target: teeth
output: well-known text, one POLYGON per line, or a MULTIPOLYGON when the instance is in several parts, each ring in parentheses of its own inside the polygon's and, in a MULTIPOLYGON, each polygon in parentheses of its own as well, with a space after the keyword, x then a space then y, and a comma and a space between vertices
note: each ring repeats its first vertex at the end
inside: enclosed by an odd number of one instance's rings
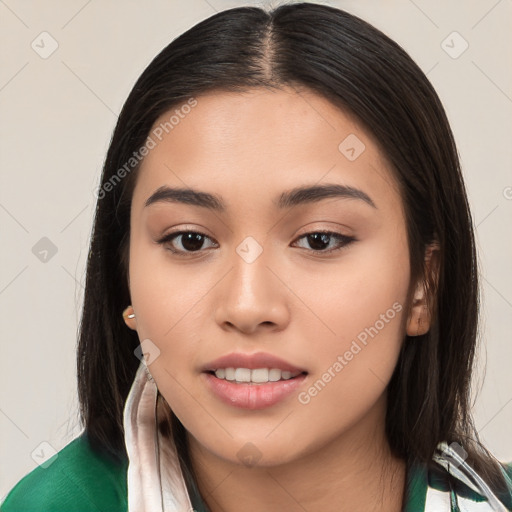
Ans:
POLYGON ((238 382, 250 382, 251 380, 251 370, 249 369, 241 368, 237 368, 235 371, 235 380, 238 382))
POLYGON ((264 368, 253 369, 241 368, 223 368, 215 370, 215 374, 217 378, 242 383, 254 383, 258 384, 270 382, 275 382, 281 380, 287 380, 300 374, 300 372, 294 373, 274 368, 270 369, 264 368))
POLYGON ((269 372, 269 381, 273 381, 271 382, 277 381, 281 379, 281 370, 277 369, 271 369, 269 372))
POLYGON ((251 370, 251 381, 257 383, 264 383, 269 381, 269 370, 265 368, 261 368, 263 369, 255 369, 251 370))

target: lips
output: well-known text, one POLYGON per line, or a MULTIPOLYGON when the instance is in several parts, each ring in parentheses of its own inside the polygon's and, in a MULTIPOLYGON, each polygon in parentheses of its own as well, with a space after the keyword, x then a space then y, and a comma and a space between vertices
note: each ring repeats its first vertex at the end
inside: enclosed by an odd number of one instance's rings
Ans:
POLYGON ((282 380, 275 382, 268 382, 264 384, 242 383, 237 383, 218 378, 213 374, 209 372, 202 372, 201 379, 212 394, 215 397, 225 404, 231 407, 253 410, 265 409, 276 405, 288 399, 300 390, 308 376, 302 373, 295 377, 287 380, 282 380))
POLYGON ((201 376, 202 380, 213 395, 229 406, 246 409, 255 410, 271 407, 285 400, 298 391, 307 378, 308 371, 271 354, 259 352, 254 354, 232 353, 221 357, 203 366, 201 376))
POLYGON ((233 353, 229 354, 216 359, 203 366, 202 372, 214 372, 219 369, 234 368, 245 368, 249 369, 270 368, 280 369, 282 371, 287 371, 293 374, 300 373, 308 373, 305 369, 296 366, 276 356, 266 353, 260 352, 255 354, 233 353))

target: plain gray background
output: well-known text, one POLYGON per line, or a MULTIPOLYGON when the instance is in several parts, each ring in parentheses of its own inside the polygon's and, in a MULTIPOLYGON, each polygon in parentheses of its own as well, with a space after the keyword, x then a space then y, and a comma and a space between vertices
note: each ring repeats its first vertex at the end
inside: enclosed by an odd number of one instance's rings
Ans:
MULTIPOLYGON (((21 0, 0 0, 0 156, 1 160, 0 219, 2 238, 0 286, 0 310, 2 334, 0 408, 0 438, 1 448, 0 497, 23 476, 78 435, 75 362, 76 334, 83 292, 84 272, 95 201, 94 191, 118 112, 139 74, 162 48, 191 26, 220 10, 242 5, 276 6, 283 2, 244 2, 223 0, 151 1, 86 0, 33 2, 21 0)), ((347 10, 372 23, 404 47, 432 81, 445 107, 459 148, 474 217, 480 254, 483 298, 482 342, 474 385, 476 424, 483 440, 500 460, 512 461, 512 377, 511 373, 512 289, 512 171, 512 45, 510 33, 512 6, 511 0, 451 1, 401 0, 385 1, 320 1, 347 10)))

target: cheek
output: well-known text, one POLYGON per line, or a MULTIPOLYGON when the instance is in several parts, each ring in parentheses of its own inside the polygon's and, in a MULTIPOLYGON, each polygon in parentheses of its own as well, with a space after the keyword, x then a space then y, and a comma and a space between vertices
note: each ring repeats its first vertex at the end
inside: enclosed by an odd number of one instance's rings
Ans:
POLYGON ((394 371, 404 337, 404 322, 405 304, 409 283, 409 258, 405 238, 382 237, 364 248, 347 256, 340 265, 326 270, 324 280, 328 285, 320 289, 317 277, 311 276, 309 282, 303 281, 302 296, 307 290, 308 304, 323 322, 312 323, 304 338, 317 341, 314 346, 314 372, 307 388, 298 398, 304 409, 304 414, 318 418, 320 430, 328 432, 332 424, 347 427, 365 415, 382 396, 394 371), (319 328, 326 334, 320 338, 315 333, 319 328))
POLYGON ((162 246, 146 240, 141 237, 133 236, 130 251, 130 289, 132 302, 137 316, 137 329, 140 336, 162 340, 171 337, 194 303, 198 302, 204 293, 202 284, 193 278, 193 274, 183 266, 172 264, 166 251, 162 246))
POLYGON ((213 272, 199 270, 201 263, 177 264, 161 246, 148 243, 133 243, 130 254, 130 287, 132 303, 137 316, 137 330, 140 341, 149 339, 156 347, 155 352, 159 355, 150 363, 150 370, 159 388, 172 406, 180 409, 179 403, 182 399, 185 407, 190 405, 190 395, 186 393, 180 396, 181 384, 187 389, 191 388, 189 380, 197 377, 191 374, 199 365, 208 333, 212 331, 211 319, 212 311, 208 298, 219 277, 213 272))
POLYGON ((296 282, 297 295, 307 298, 306 302, 311 312, 303 318, 309 320, 304 324, 309 330, 306 337, 310 339, 318 339, 318 333, 322 333, 323 342, 315 346, 315 353, 331 356, 349 349, 353 340, 357 339, 363 342, 371 336, 379 340, 378 347, 371 351, 378 360, 387 349, 396 354, 403 338, 403 317, 410 278, 408 249, 404 238, 383 236, 348 253, 338 263, 318 268, 315 272, 304 272, 296 282))
MULTIPOLYGON (((390 249, 379 253, 380 260, 374 251, 367 260, 363 255, 346 264, 342 272, 330 272, 327 290, 319 291, 315 304, 319 315, 334 333, 320 339, 310 330, 304 337, 319 340, 314 346, 315 370, 307 386, 297 398, 299 403, 295 421, 287 426, 292 430, 297 427, 295 432, 286 432, 299 445, 302 438, 305 445, 309 441, 299 425, 308 423, 308 418, 315 418, 315 429, 325 437, 334 437, 341 431, 346 431, 373 414, 384 414, 386 389, 395 368, 404 336, 404 323, 405 303, 409 280, 408 256, 390 249)), ((316 329, 320 328, 327 332, 317 322, 316 329)))

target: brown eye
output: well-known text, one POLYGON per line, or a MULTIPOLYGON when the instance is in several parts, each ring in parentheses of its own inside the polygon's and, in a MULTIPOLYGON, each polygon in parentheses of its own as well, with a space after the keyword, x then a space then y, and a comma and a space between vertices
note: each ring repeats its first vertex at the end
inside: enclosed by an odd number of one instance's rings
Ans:
POLYGON ((183 255, 189 253, 200 252, 203 247, 205 240, 211 240, 209 237, 202 233, 193 231, 181 231, 166 235, 165 237, 158 241, 158 243, 166 246, 171 252, 183 255))
MULTIPOLYGON (((165 246, 169 251, 180 256, 186 256, 195 253, 200 253, 203 249, 213 247, 204 247, 205 241, 213 239, 202 233, 194 231, 179 231, 167 235, 158 241, 158 243, 165 246)), ((302 247, 313 252, 327 254, 344 248, 357 239, 334 232, 324 231, 306 233, 297 239, 300 240, 305 239, 309 247, 302 247)))
POLYGON ((301 236, 298 240, 305 239, 311 250, 317 252, 329 253, 343 248, 347 246, 355 240, 355 238, 333 232, 323 231, 318 232, 312 232, 301 236), (334 247, 330 247, 332 240, 335 240, 334 247))

